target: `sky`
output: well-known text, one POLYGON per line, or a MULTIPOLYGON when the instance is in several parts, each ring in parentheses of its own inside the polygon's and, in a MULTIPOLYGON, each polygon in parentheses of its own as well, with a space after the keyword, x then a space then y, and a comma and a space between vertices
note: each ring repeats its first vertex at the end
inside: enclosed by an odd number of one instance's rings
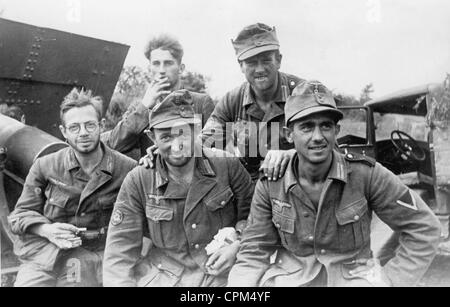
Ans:
POLYGON ((283 56, 281 71, 307 79, 318 79, 336 92, 358 96, 366 84, 373 83, 375 91, 372 96, 377 97, 399 90, 427 83, 442 82, 450 68, 450 1, 444 0, 218 0, 0 0, 0 9, 4 18, 125 44, 131 46, 125 65, 136 65, 146 68, 148 63, 142 53, 149 38, 160 33, 170 33, 179 39, 185 50, 184 62, 188 70, 201 73, 212 79, 207 88, 213 97, 220 97, 244 81, 244 77, 236 60, 231 41, 243 27, 260 21, 276 28, 283 56))

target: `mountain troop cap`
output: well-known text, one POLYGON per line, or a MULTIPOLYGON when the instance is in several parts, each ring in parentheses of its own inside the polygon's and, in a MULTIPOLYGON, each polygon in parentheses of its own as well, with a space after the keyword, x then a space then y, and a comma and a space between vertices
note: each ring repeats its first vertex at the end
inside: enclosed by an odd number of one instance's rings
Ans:
POLYGON ((294 121, 308 116, 312 114, 323 112, 330 112, 336 115, 338 120, 343 119, 343 113, 339 110, 337 108, 332 92, 319 81, 312 80, 310 81, 305 81, 299 84, 293 91, 291 96, 287 100, 285 107, 285 111, 286 125, 294 121))
POLYGON ((257 24, 250 25, 241 30, 235 40, 231 40, 236 53, 237 59, 240 61, 244 60, 266 51, 279 50, 280 45, 277 37, 275 27, 272 28, 264 24, 260 23, 255 23, 257 24))
POLYGON ((154 128, 159 129, 169 128, 182 125, 191 124, 196 124, 201 123, 201 119, 195 116, 195 113, 193 107, 193 96, 186 90, 178 90, 169 95, 160 103, 153 108, 149 115, 149 127, 150 129, 154 128))

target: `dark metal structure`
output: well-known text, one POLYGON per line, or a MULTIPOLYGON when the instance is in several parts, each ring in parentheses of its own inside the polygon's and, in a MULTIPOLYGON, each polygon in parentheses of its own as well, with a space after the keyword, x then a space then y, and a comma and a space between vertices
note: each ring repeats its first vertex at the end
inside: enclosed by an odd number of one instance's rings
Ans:
POLYGON ((12 244, 15 239, 8 226, 7 217, 15 205, 21 193, 25 179, 32 164, 38 158, 68 146, 61 139, 59 128, 59 106, 64 97, 75 87, 83 87, 102 97, 104 102, 104 111, 106 111, 123 67, 129 46, 51 29, 38 27, 0 18, 0 105, 19 106, 25 113, 27 125, 0 114, 0 220, 2 259, 2 285, 10 285, 16 269, 17 261, 13 259, 12 244))
POLYGON ((17 105, 25 112, 27 123, 55 136, 59 137, 60 133, 58 127, 59 105, 65 95, 74 87, 83 87, 91 90, 104 99, 104 106, 106 110, 121 72, 129 47, 125 45, 87 37, 46 28, 37 27, 0 18, 0 104, 17 105))

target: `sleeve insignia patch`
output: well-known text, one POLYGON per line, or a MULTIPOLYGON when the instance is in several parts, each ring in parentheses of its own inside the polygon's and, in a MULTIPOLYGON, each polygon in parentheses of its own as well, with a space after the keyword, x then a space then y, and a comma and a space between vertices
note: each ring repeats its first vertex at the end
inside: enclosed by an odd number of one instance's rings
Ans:
POLYGON ((405 192, 401 198, 396 201, 397 203, 398 204, 409 209, 413 210, 418 211, 418 209, 415 198, 413 196, 411 193, 413 193, 409 190, 405 192))
POLYGON ((117 226, 121 224, 123 220, 124 216, 122 212, 118 209, 114 211, 111 217, 111 223, 113 226, 117 226))

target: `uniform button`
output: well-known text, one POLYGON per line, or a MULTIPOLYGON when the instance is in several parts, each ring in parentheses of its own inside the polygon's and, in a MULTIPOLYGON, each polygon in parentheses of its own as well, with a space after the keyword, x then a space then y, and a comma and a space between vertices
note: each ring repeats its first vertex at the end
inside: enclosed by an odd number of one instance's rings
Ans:
POLYGON ((326 254, 326 250, 324 249, 323 249, 319 252, 323 255, 326 254))
POLYGON ((354 219, 355 221, 359 221, 360 220, 360 216, 359 215, 355 215, 354 219))
POLYGON ((308 239, 310 241, 314 241, 314 236, 309 236, 308 239))
POLYGON ((54 199, 52 198, 49 199, 50 202, 54 202, 54 199))
POLYGON ((82 217, 86 216, 86 213, 83 212, 83 214, 82 212, 80 216, 82 217))
POLYGON ((277 262, 280 264, 282 264, 283 261, 281 259, 277 262))
POLYGON ((281 228, 281 225, 277 223, 276 225, 275 223, 276 228, 281 228))
POLYGON ((198 245, 197 243, 194 247, 195 249, 199 249, 200 247, 199 243, 198 245))
POLYGON ((197 228, 197 224, 192 224, 191 228, 192 226, 192 229, 196 229, 197 228))
POLYGON ((162 264, 158 264, 157 266, 159 270, 160 269, 162 268, 162 264))
POLYGON ((223 206, 227 203, 224 201, 222 201, 221 204, 223 206))

